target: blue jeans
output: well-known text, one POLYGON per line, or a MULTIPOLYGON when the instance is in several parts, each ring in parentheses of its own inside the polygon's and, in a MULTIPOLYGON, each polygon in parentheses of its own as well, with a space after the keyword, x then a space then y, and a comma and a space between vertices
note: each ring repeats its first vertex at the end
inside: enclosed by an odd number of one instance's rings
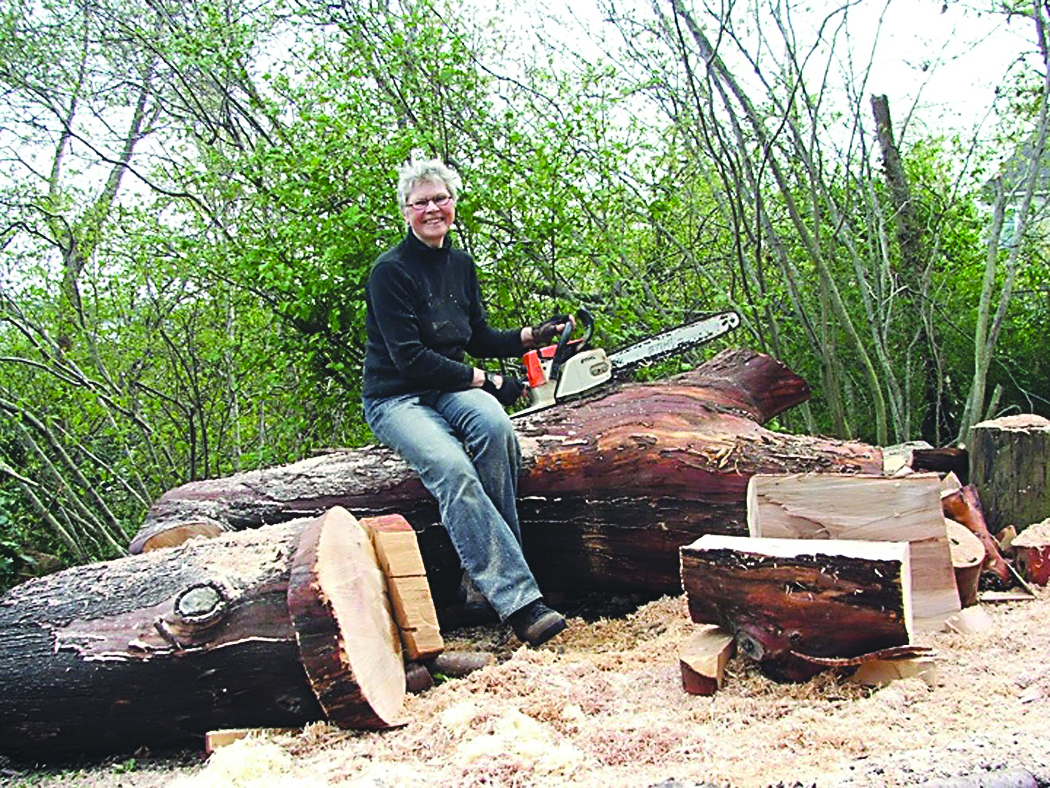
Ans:
POLYGON ((517 483, 521 465, 520 447, 509 417, 495 398, 478 388, 450 392, 432 391, 363 401, 365 418, 378 440, 396 451, 414 469, 438 503, 440 516, 466 573, 503 620, 542 595, 523 555, 516 503, 517 483))

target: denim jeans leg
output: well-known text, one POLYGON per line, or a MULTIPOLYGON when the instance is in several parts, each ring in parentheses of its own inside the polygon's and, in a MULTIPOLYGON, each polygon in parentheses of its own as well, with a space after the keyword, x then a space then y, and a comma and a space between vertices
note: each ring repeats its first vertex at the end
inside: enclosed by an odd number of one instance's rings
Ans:
POLYGON ((503 408, 490 394, 480 398, 478 389, 465 391, 445 392, 435 399, 434 407, 451 425, 456 434, 462 436, 464 445, 486 493, 520 544, 522 540, 517 509, 517 490, 522 462, 520 446, 511 422, 503 408))
POLYGON ((377 439, 394 449, 415 470, 438 503, 442 521, 468 575, 502 619, 542 596, 522 553, 514 496, 521 457, 508 418, 494 397, 475 389, 461 392, 398 396, 365 402, 365 416, 377 439), (508 442, 502 420, 510 430, 512 440, 508 442), (501 513, 510 513, 510 523, 501 513), (499 503, 489 495, 491 489, 499 503))

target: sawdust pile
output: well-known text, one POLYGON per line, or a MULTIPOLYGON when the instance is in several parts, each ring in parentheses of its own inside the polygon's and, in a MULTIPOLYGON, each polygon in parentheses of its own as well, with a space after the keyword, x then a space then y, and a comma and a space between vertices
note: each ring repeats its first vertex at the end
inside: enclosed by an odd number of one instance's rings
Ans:
POLYGON ((731 661, 725 688, 712 698, 692 696, 682 691, 676 650, 691 630, 683 597, 658 600, 621 619, 586 622, 577 619, 552 649, 521 649, 500 630, 466 631, 449 648, 481 647, 499 651, 502 662, 463 679, 448 681, 407 701, 405 727, 381 733, 351 733, 316 723, 297 735, 245 739, 217 751, 205 765, 175 773, 87 774, 60 784, 101 788, 163 786, 170 788, 285 788, 289 786, 477 786, 496 787, 573 786, 600 788, 706 784, 742 788, 773 785, 862 786, 906 785, 1010 769, 1025 769, 1043 785, 1050 785, 1050 594, 1041 589, 1034 601, 985 606, 994 626, 978 634, 936 633, 919 638, 936 649, 937 685, 931 688, 918 679, 901 680, 877 691, 854 686, 831 672, 797 685, 773 683, 738 656, 731 661))

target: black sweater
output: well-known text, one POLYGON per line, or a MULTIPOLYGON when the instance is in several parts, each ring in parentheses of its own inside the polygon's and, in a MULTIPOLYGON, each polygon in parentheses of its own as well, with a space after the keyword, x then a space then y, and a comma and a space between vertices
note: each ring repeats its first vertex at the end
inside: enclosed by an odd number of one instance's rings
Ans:
POLYGON ((512 357, 523 352, 519 330, 499 330, 489 327, 482 305, 474 260, 465 251, 452 248, 447 236, 443 248, 434 249, 421 242, 410 231, 403 241, 379 257, 373 265, 366 288, 367 334, 362 395, 370 399, 431 390, 464 390, 472 384, 473 368, 464 361, 465 352, 476 358, 512 357))

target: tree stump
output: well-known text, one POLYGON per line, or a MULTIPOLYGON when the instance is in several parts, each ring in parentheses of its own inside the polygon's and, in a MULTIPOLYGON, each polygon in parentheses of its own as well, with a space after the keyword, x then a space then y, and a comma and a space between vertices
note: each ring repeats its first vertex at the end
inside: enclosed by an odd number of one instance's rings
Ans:
POLYGON ((0 599, 0 752, 21 759, 52 759, 75 755, 131 752, 138 748, 201 744, 209 730, 250 727, 296 728, 324 718, 344 727, 384 727, 397 723, 404 694, 403 664, 385 601, 383 584, 368 537, 348 512, 335 509, 314 521, 297 521, 71 569, 17 586, 0 599))
POLYGON ((1005 417, 980 423, 971 428, 969 449, 970 463, 970 483, 977 487, 989 530, 996 533, 1013 524, 1019 531, 1050 516, 1050 420, 1036 415, 1027 414, 1005 417))

